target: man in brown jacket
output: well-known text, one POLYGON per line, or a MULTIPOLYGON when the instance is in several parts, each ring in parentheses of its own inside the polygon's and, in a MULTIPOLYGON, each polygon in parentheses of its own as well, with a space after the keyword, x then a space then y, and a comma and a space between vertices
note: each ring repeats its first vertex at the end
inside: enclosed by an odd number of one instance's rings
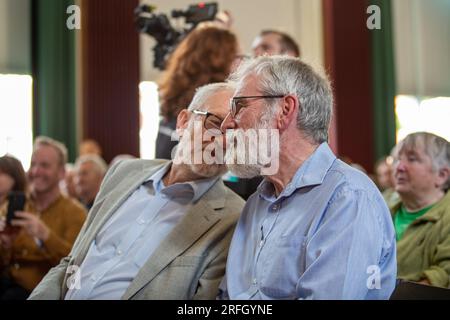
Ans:
MULTIPOLYGON (((19 228, 17 233, 0 233, 0 267, 2 271, 0 286, 0 299, 26 299, 29 294, 51 268, 69 253, 86 217, 86 212, 82 205, 73 199, 67 198, 60 193, 59 182, 64 177, 64 169, 67 156, 66 148, 60 143, 49 138, 39 137, 35 143, 28 176, 31 188, 31 198, 27 203, 23 212, 16 212, 17 219, 13 220, 12 225, 19 228)), ((4 230, 5 224, 4 219, 0 223, 0 231, 4 230)))

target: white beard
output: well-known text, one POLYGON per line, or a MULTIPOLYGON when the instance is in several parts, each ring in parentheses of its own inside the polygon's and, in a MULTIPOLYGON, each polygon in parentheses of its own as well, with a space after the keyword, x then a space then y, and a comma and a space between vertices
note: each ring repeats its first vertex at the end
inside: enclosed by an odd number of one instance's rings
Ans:
MULTIPOLYGON (((179 164, 181 163, 186 165, 190 168, 193 173, 202 177, 207 178, 223 175, 227 170, 226 166, 223 164, 223 160, 218 159, 216 163, 204 163, 202 144, 195 147, 192 145, 196 142, 200 144, 202 143, 202 140, 198 141, 194 141, 194 124, 195 123, 191 122, 186 130, 185 134, 182 135, 179 143, 175 152, 175 156, 173 157, 174 163, 179 164), (195 162, 195 156, 196 152, 199 156, 200 162, 195 162)), ((214 144, 215 147, 215 142, 210 142, 210 144, 214 144)), ((221 146, 218 147, 222 148, 221 146)))
POLYGON ((222 175, 226 173, 227 169, 225 165, 213 164, 204 164, 198 165, 193 164, 189 165, 190 169, 196 174, 205 178, 208 178, 217 176, 222 175))
MULTIPOLYGON (((233 131, 233 134, 229 142, 234 145, 235 150, 230 152, 228 147, 225 156, 225 162, 229 170, 238 177, 250 179, 260 175, 265 166, 266 165, 260 163, 257 158, 255 163, 249 160, 259 154, 258 144, 259 136, 256 142, 255 140, 246 138, 244 143, 236 143, 235 141, 238 135, 237 131, 233 131), (238 163, 238 155, 245 155, 245 162, 238 163)), ((271 127, 270 123, 273 116, 269 114, 268 116, 262 117, 255 127, 256 130, 268 130, 267 139, 271 142, 271 127)))

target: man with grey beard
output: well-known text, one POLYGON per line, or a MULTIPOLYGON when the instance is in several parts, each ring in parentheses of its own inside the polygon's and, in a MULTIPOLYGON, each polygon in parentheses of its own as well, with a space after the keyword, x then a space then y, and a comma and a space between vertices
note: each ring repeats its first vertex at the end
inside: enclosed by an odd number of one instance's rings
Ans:
POLYGON ((221 142, 220 125, 228 111, 228 102, 234 91, 233 84, 219 83, 200 87, 188 109, 181 112, 177 120, 177 128, 181 138, 175 161, 155 160, 126 160, 116 163, 107 173, 84 226, 70 254, 56 267, 51 270, 31 295, 32 299, 214 299, 223 276, 229 244, 236 221, 244 203, 241 198, 225 187, 220 177, 226 170, 221 158, 208 165, 203 161, 182 161, 192 157, 196 159, 205 155, 220 156, 220 149, 208 153, 211 143, 202 139, 208 135, 210 140, 221 142), (200 142, 192 136, 200 137, 200 142))
POLYGON ((388 208, 377 188, 366 175, 352 168, 336 158, 327 143, 333 103, 332 91, 328 81, 299 59, 285 56, 260 57, 242 64, 232 77, 237 83, 237 89, 231 101, 231 110, 222 124, 222 132, 227 131, 227 162, 231 171, 238 176, 249 178, 259 174, 265 178, 254 195, 250 197, 239 219, 230 247, 225 278, 221 283, 219 298, 242 299, 388 299, 395 287, 396 275, 396 255, 395 234, 388 208), (277 148, 270 148, 269 161, 261 158, 260 151, 269 145, 277 148), (253 133, 259 136, 256 144, 247 132, 256 129, 253 133), (248 150, 239 150, 239 144, 247 146, 248 150))

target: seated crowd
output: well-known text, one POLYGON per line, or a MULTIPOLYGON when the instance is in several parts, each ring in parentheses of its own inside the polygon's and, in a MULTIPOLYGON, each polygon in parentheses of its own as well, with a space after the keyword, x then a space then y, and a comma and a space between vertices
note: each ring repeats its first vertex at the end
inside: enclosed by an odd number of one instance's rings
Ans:
POLYGON ((450 288, 450 146, 448 141, 431 133, 422 132, 410 134, 395 147, 389 160, 384 159, 376 167, 378 189, 368 176, 336 158, 327 143, 333 98, 328 80, 297 58, 284 56, 264 57, 244 61, 227 81, 205 85, 198 88, 188 108, 181 110, 175 122, 180 141, 173 160, 149 160, 120 158, 108 168, 98 149, 81 154, 73 167, 67 167, 67 150, 63 144, 47 137, 40 137, 35 140, 29 171, 25 172, 19 160, 7 155, 0 158, 0 299, 216 299, 389 299, 398 278, 428 285, 450 288), (231 144, 228 130, 276 129, 279 134, 279 165, 275 173, 258 163, 190 163, 185 162, 187 156, 204 155, 208 148, 208 143, 196 149, 191 138, 198 134, 219 145, 225 139, 226 155, 231 144), (221 177, 229 171, 241 178, 264 177, 258 189, 246 202, 223 184, 221 177), (10 222, 7 218, 10 194, 25 193, 25 205, 10 222), (382 193, 390 191, 388 204, 382 193))

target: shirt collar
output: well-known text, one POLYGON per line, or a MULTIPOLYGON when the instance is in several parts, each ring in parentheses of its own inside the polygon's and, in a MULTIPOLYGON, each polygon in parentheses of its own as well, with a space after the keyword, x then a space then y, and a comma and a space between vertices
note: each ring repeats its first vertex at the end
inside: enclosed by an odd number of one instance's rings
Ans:
POLYGON ((148 184, 146 183, 152 182, 153 189, 158 193, 160 192, 163 185, 160 183, 162 183, 162 179, 169 170, 171 168, 172 162, 173 161, 170 161, 165 164, 158 170, 152 174, 149 178, 145 180, 143 184, 148 184))
MULTIPOLYGON (((296 190, 300 188, 321 184, 330 168, 336 159, 336 157, 326 142, 325 142, 320 145, 308 159, 299 167, 291 180, 281 193, 278 198, 284 197, 288 197, 296 190)), ((258 188, 258 191, 261 197, 265 198, 266 200, 273 199, 274 195, 274 188, 271 182, 266 179, 265 178, 258 188)))
MULTIPOLYGON (((450 204, 450 191, 447 191, 443 198, 436 203, 423 215, 411 223, 416 224, 422 222, 435 222, 441 219, 443 214, 446 212, 446 208, 448 208, 450 204)), ((394 218, 398 211, 399 211, 403 204, 402 200, 399 198, 396 203, 395 203, 389 207, 391 214, 392 218, 394 218)))
POLYGON ((166 173, 170 170, 173 161, 169 161, 168 163, 163 166, 153 174, 149 178, 144 181, 144 184, 151 182, 154 190, 156 194, 162 194, 166 195, 170 197, 188 197, 194 202, 198 201, 214 184, 220 177, 215 177, 202 179, 193 181, 189 181, 181 183, 176 183, 170 186, 166 187, 162 180, 166 173))
POLYGON ((448 207, 450 203, 450 193, 448 190, 447 192, 442 199, 441 199, 437 202, 423 215, 415 220, 414 223, 417 223, 421 221, 430 221, 435 222, 441 219, 443 215, 447 210, 448 207))
POLYGON ((38 210, 36 204, 36 200, 32 193, 30 196, 30 202, 32 210, 32 211, 36 211, 41 213, 44 212, 45 212, 55 206, 66 197, 60 192, 58 196, 45 208, 41 210, 38 210))

